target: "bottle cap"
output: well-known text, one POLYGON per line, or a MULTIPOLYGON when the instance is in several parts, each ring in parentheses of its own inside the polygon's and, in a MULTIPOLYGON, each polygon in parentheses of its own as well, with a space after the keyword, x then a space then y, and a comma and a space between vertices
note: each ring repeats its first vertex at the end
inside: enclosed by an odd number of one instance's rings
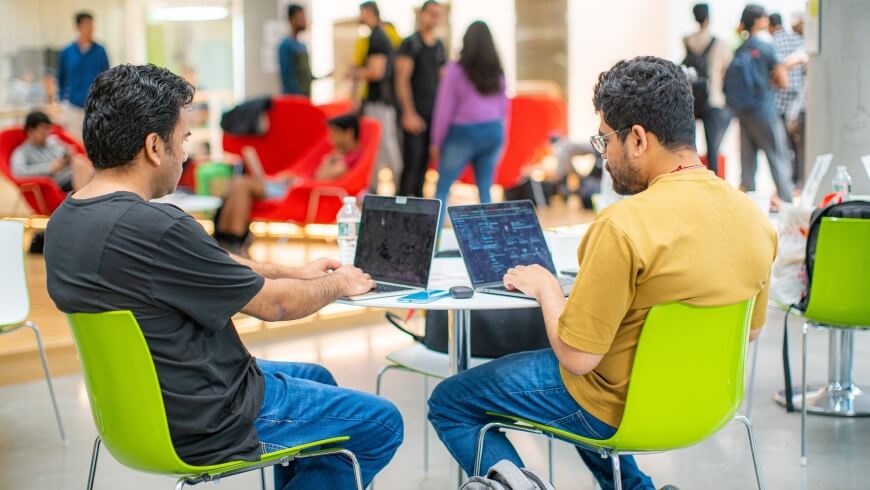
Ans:
POLYGON ((343 203, 346 204, 356 204, 356 197, 354 196, 347 196, 343 198, 343 203))

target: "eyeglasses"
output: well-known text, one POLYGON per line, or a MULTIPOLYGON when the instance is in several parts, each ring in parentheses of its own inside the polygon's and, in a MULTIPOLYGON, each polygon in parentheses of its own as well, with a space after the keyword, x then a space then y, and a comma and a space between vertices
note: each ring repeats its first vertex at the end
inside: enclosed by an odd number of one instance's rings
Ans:
POLYGON ((598 153, 602 155, 606 152, 607 144, 607 137, 613 134, 623 131, 629 128, 622 128, 613 131, 606 134, 600 135, 595 135, 590 137, 590 142, 592 146, 598 153))

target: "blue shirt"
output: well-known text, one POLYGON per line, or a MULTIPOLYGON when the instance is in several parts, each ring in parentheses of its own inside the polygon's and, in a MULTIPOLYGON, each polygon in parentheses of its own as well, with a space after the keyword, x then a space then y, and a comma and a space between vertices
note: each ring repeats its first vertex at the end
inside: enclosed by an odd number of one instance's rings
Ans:
POLYGON ((61 51, 59 59, 57 74, 58 90, 60 99, 69 101, 72 105, 83 108, 90 86, 98 75, 109 68, 109 61, 105 49, 100 45, 94 42, 86 52, 81 51, 78 43, 74 41, 61 51))
POLYGON ((769 81, 774 67, 782 63, 782 59, 779 57, 773 44, 762 39, 757 36, 751 36, 740 49, 749 49, 754 62, 754 66, 758 72, 758 78, 769 82, 763 84, 762 94, 761 109, 775 111, 774 100, 774 90, 769 81))
POLYGON ((312 79, 306 46, 293 37, 286 37, 279 46, 278 53, 278 58, 280 69, 282 93, 310 96, 310 89, 312 79))

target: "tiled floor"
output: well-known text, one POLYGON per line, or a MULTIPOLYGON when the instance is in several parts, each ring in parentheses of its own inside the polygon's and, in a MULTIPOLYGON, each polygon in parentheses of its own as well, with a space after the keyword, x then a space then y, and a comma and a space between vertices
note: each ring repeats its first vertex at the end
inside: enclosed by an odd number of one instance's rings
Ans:
MULTIPOLYGON (((761 338, 760 358, 753 419, 756 427, 766 479, 770 489, 869 489, 866 455, 870 445, 870 420, 810 417, 810 463, 806 469, 799 468, 799 415, 786 413, 772 402, 770 394, 781 387, 781 313, 771 313, 771 323, 761 338)), ((44 383, 37 382, 0 387, 0 489, 59 489, 82 488, 86 479, 91 444, 95 435, 81 376, 66 376, 54 380, 70 441, 66 448, 59 441, 44 383)), ((379 324, 292 340, 249 346, 255 355, 270 359, 321 362, 332 370, 342 385, 373 392, 376 372, 384 363, 384 354, 410 344, 406 336, 385 325, 379 324)), ((639 458, 640 465, 651 474, 659 486, 671 482, 684 489, 754 489, 752 466, 744 431, 740 425, 732 424, 703 444, 684 450, 639 458)), ((421 377, 394 371, 385 378, 384 395, 397 404, 406 418, 406 441, 378 481, 378 489, 448 489, 448 455, 430 430, 431 463, 429 479, 422 481, 423 387, 421 377)), ((123 468, 104 451, 98 473, 97 488, 136 489, 173 488, 172 479, 137 473, 123 468)), ((560 489, 594 489, 592 480, 571 447, 556 442, 556 487, 560 489)), ((827 333, 811 332, 810 380, 821 381, 826 377, 827 333)), ((525 435, 515 438, 528 466, 546 471, 545 440, 525 435)), ((870 365, 866 363, 870 349, 867 334, 857 334, 856 380, 870 383, 870 365)), ((219 487, 226 489, 259 488, 256 475, 245 475, 224 480, 219 487)), ((792 359, 799 359, 799 337, 792 335, 792 359)), ((793 365, 793 372, 799 375, 799 365, 793 365)))

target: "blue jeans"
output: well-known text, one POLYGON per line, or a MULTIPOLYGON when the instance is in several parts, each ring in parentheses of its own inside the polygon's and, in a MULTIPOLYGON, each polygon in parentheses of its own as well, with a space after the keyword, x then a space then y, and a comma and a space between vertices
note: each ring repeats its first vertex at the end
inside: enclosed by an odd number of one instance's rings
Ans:
MULTIPOLYGON (((558 361, 551 348, 510 355, 490 362, 442 381, 435 389, 429 401, 429 419, 446 447, 467 474, 472 474, 479 430, 493 419, 484 412, 489 411, 519 416, 583 436, 598 439, 606 439, 613 435, 616 429, 598 420, 583 409, 569 394, 561 378, 558 361)), ((521 467, 525 465, 504 433, 493 430, 487 433, 481 467, 483 472, 502 459, 506 459, 521 467)), ((611 462, 602 458, 597 453, 577 448, 578 453, 604 490, 614 489, 611 462)), ((651 479, 639 469, 633 457, 621 456, 622 486, 627 490, 655 490, 651 479)))
MULTIPOLYGON (((264 452, 270 452, 322 439, 340 436, 351 436, 341 446, 353 452, 359 461, 365 487, 377 473, 389 463, 403 439, 403 421, 396 407, 387 400, 370 394, 337 387, 335 380, 326 368, 313 364, 276 362, 257 359, 265 379, 264 401, 259 415, 254 424, 264 452)), ((299 460, 286 467, 274 466, 275 489, 302 489, 351 488, 354 480, 352 466, 346 457, 339 455, 299 460)))
POLYGON ((438 169, 439 179, 437 184, 435 197, 442 202, 442 224, 443 222, 443 211, 447 204, 447 199, 450 188, 470 161, 472 165, 481 203, 487 203, 491 201, 490 189, 492 185, 495 171, 504 141, 504 123, 500 120, 472 124, 455 124, 450 126, 447 136, 440 149, 440 156, 438 169))

